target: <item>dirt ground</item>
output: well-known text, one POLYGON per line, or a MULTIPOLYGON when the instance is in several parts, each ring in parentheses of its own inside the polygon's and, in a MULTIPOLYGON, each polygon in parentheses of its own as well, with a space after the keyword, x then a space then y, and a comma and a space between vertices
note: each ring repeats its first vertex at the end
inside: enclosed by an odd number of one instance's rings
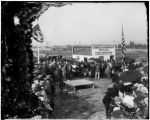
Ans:
POLYGON ((95 90, 94 92, 90 86, 85 88, 85 86, 83 89, 81 88, 75 92, 73 90, 69 90, 68 94, 67 92, 62 94, 58 91, 56 91, 55 102, 55 108, 51 117, 51 119, 105 119, 105 110, 104 106, 102 102, 103 96, 109 84, 110 85, 112 83, 110 79, 106 79, 106 78, 98 80, 96 80, 89 78, 85 78, 91 81, 95 82, 95 90))

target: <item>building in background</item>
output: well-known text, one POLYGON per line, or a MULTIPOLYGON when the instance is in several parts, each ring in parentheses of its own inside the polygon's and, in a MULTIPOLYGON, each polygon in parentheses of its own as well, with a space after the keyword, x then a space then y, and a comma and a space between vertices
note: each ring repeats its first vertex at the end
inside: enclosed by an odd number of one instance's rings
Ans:
POLYGON ((92 47, 90 46, 73 46, 72 51, 72 58, 76 59, 78 61, 84 61, 89 60, 90 57, 91 59, 92 55, 92 47))
POLYGON ((77 60, 80 61, 89 61, 90 58, 98 58, 102 60, 108 60, 115 59, 116 55, 115 50, 115 46, 113 45, 94 45, 90 46, 73 46, 72 51, 72 57, 77 60))

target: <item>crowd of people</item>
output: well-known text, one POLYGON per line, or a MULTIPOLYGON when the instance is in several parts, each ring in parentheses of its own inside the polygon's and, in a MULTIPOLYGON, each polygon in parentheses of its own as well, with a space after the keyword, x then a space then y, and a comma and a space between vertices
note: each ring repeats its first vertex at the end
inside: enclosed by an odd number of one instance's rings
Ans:
MULTIPOLYGON (((33 82, 32 88, 36 95, 41 99, 50 111, 53 111, 54 107, 54 100, 56 87, 58 87, 61 93, 62 92, 63 94, 63 81, 67 80, 71 80, 76 77, 90 77, 95 79, 96 80, 103 78, 110 78, 114 84, 113 87, 112 87, 108 89, 114 89, 119 91, 118 87, 115 86, 121 86, 119 79, 119 76, 122 72, 133 69, 136 69, 143 66, 143 64, 136 63, 135 61, 133 62, 127 63, 123 63, 121 59, 114 60, 100 61, 92 61, 88 62, 88 61, 81 62, 71 59, 73 60, 59 59, 46 59, 39 64, 35 65, 35 72, 34 70, 35 77, 34 84, 33 82)), ((110 105, 114 96, 112 98, 108 97, 109 95, 107 92, 106 95, 103 100, 104 104, 106 108, 106 114, 108 118, 112 112, 112 110, 110 113, 110 105)))

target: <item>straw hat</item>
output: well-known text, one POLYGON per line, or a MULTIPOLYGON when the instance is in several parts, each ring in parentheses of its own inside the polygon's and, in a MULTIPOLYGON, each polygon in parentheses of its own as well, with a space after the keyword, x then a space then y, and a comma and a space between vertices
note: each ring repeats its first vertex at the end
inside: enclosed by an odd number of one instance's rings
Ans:
POLYGON ((114 86, 114 84, 111 84, 107 87, 109 88, 113 88, 114 86))
POLYGON ((131 82, 125 82, 124 85, 125 86, 131 85, 133 83, 131 82))
POLYGON ((39 76, 36 78, 41 79, 43 78, 43 75, 37 75, 39 76))
POLYGON ((47 75, 46 78, 46 79, 50 79, 51 77, 51 75, 47 75))

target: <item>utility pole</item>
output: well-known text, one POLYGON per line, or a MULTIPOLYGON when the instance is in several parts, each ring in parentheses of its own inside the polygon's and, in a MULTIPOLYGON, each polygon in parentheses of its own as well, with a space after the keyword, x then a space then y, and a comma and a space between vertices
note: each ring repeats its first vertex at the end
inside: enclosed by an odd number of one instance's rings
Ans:
POLYGON ((134 53, 135 51, 135 41, 134 43, 134 53))
POLYGON ((72 45, 72 57, 74 53, 74 45, 72 45))

